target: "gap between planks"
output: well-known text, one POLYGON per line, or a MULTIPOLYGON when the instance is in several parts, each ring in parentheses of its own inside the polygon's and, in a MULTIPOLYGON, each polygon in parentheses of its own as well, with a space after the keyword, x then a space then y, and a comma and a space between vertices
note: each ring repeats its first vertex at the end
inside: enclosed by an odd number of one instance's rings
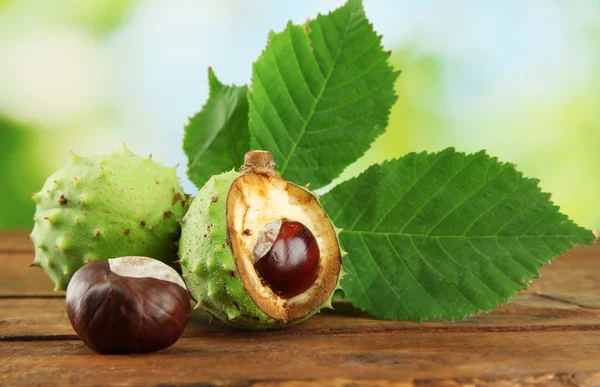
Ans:
MULTIPOLYGON (((263 332, 246 331, 224 332, 207 331, 202 335, 184 337, 187 338, 200 338, 212 336, 217 336, 224 338, 237 336, 244 337, 254 337, 271 338, 281 336, 318 336, 322 335, 333 336, 356 335, 378 335, 416 333, 414 332, 431 334, 445 333, 506 333, 529 332, 573 332, 596 331, 600 332, 600 324, 596 325, 574 325, 554 326, 550 325, 528 326, 523 327, 517 326, 495 327, 458 327, 454 328, 450 327, 426 328, 391 328, 369 329, 327 329, 283 330, 263 332)), ((80 340, 76 334, 67 335, 33 335, 11 336, 0 336, 0 342, 26 342, 49 341, 67 341, 80 340)))

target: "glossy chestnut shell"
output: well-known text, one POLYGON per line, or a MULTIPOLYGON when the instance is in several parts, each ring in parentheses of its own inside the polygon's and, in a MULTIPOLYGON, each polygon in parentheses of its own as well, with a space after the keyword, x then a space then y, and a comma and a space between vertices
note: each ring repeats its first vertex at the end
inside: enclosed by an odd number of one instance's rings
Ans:
POLYGON ((288 220, 282 220, 278 231, 269 250, 263 256, 258 258, 254 265, 256 270, 264 283, 276 293, 285 298, 290 298, 302 293, 312 286, 318 275, 320 252, 318 244, 312 232, 300 222, 288 220))
POLYGON ((176 342, 181 335, 190 317, 191 307, 188 293, 184 285, 163 279, 165 274, 160 274, 155 278, 148 274, 156 268, 157 263, 164 266, 164 270, 174 270, 165 265, 150 258, 134 257, 125 257, 120 260, 135 258, 133 273, 141 267, 144 271, 143 277, 117 274, 111 268, 109 261, 92 261, 77 271, 71 280, 66 293, 66 301, 68 317, 74 329, 85 344, 91 349, 101 354, 144 353, 160 350, 170 346, 176 342))

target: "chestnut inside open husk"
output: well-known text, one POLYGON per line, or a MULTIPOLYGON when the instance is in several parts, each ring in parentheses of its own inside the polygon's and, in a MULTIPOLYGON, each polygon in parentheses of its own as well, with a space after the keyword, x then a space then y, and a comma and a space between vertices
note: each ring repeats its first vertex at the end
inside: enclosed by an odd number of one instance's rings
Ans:
POLYGON ((76 272, 67 288, 66 299, 68 317, 74 329, 85 344, 91 349, 102 354, 137 353, 146 353, 163 349, 172 345, 178 340, 189 320, 191 309, 189 296, 183 281, 173 269, 163 263, 153 259, 144 257, 124 257, 102 261, 92 261, 76 272))
POLYGON ((339 229, 335 227, 320 203, 318 195, 281 177, 274 168, 274 156, 268 151, 252 151, 246 154, 244 165, 238 172, 232 171, 213 176, 199 191, 185 216, 180 220, 182 231, 179 246, 179 256, 184 280, 197 304, 215 317, 231 325, 247 329, 262 329, 279 328, 304 321, 324 308, 330 308, 333 296, 343 275, 342 264, 343 253, 338 240, 339 229))
POLYGON ((318 275, 320 252, 316 239, 310 230, 301 223, 284 219, 269 223, 260 232, 254 251, 255 267, 262 280, 276 293, 282 297, 289 298, 296 296, 304 292, 314 284, 318 275))

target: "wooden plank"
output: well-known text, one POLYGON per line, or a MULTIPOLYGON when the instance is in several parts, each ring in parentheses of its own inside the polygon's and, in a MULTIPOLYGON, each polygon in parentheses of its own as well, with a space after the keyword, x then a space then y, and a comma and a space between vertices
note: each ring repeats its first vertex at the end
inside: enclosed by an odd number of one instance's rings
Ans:
POLYGON ((33 257, 33 245, 29 237, 30 231, 22 230, 0 230, 0 254, 5 253, 30 253, 33 257))
POLYGON ((376 320, 344 303, 335 303, 336 312, 328 311, 290 329, 264 332, 237 331, 216 321, 210 326, 208 314, 195 310, 182 339, 170 349, 151 355, 105 357, 94 355, 78 341, 67 320, 62 293, 52 292, 53 285, 40 269, 27 267, 34 255, 25 248, 27 239, 12 244, 5 241, 18 237, 19 233, 0 234, 0 349, 0 385, 57 383, 85 384, 160 383, 228 383, 265 386, 279 384, 294 386, 314 382, 320 385, 389 385, 438 384, 449 385, 491 383, 501 385, 526 384, 530 385, 579 384, 600 385, 600 251, 600 245, 578 247, 542 270, 542 278, 534 282, 531 288, 493 312, 450 323, 434 321, 421 324, 376 320))
MULTIPOLYGON (((580 246, 558 258, 552 264, 542 268, 540 279, 534 281, 526 293, 535 293, 553 295, 568 301, 576 302, 592 307, 600 307, 600 277, 595 274, 600 272, 600 243, 592 246, 580 246)), ((0 264, 3 269, 0 273, 0 295, 13 294, 42 294, 47 295, 56 294, 53 290, 53 285, 40 268, 28 266, 33 259, 33 254, 25 253, 0 253, 0 264)))
MULTIPOLYGON (((29 266, 33 259, 33 253, 4 253, 0 252, 0 266, 3 270, 0 270, 0 297, 31 296, 59 296, 64 295, 64 292, 55 292, 53 282, 45 274, 41 268, 29 266)), ((0 237, 0 240, 4 239, 0 237)))
MULTIPOLYGON (((540 279, 534 281, 525 294, 540 294, 545 296, 591 308, 600 308, 600 275, 596 274, 600 272, 600 243, 590 246, 579 246, 555 260, 551 265, 542 268, 540 279)), ((37 267, 27 267, 33 259, 33 253, 0 252, 0 265, 3 269, 0 273, 0 297, 10 295, 55 295, 60 294, 53 291, 54 286, 48 277, 37 267)), ((0 242, 6 238, 5 234, 0 233, 0 242)))
MULTIPOLYGON (((600 330, 600 309, 583 308, 576 305, 533 295, 523 295, 490 313, 476 316, 450 323, 439 321, 434 321, 420 324, 414 323, 377 320, 353 308, 347 302, 339 302, 335 304, 336 311, 326 311, 301 324, 284 329, 280 334, 323 334, 391 332, 412 330, 416 331, 447 332, 499 332, 535 330, 558 331, 573 329, 586 330, 600 330)), ((0 341, 64 339, 77 339, 67 319, 64 298, 16 298, 14 299, 0 299, 0 341)), ((212 322, 209 326, 210 318, 203 310, 194 310, 190 323, 184 333, 184 337, 201 337, 212 334, 227 335, 235 335, 237 331, 217 321, 212 322)))
POLYGON ((579 246, 555 260, 552 264, 543 268, 541 272, 541 278, 533 282, 531 286, 525 293, 536 294, 562 301, 577 304, 584 307, 600 309, 600 242, 590 246, 579 246))
POLYGON ((490 332, 485 334, 469 332, 429 332, 405 331, 401 332, 372 334, 284 335, 273 332, 245 332, 227 337, 226 341, 219 335, 210 335, 199 338, 184 338, 171 348, 154 354, 130 356, 100 356, 92 353, 78 341, 22 342, 3 343, 0 349, 0 384, 43 384, 51 380, 53 384, 113 385, 127 383, 179 384, 188 383, 231 383, 274 382, 286 380, 312 381, 320 384, 338 379, 404 381, 421 380, 436 381, 481 378, 491 380, 510 377, 518 380, 543 375, 600 373, 600 331, 556 332, 490 332))

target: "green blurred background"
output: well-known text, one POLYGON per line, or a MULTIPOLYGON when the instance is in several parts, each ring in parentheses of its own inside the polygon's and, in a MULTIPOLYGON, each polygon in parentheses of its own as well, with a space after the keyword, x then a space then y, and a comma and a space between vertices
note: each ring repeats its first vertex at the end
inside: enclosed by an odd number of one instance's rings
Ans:
MULTIPOLYGON (((208 98, 206 68, 212 65, 222 82, 240 84, 249 82, 251 65, 264 47, 269 29, 282 30, 289 18, 298 23, 342 4, 340 0, 288 2, 273 0, 234 1, 68 0, 0 0, 0 228, 30 228, 34 207, 29 195, 40 189, 46 177, 69 161, 68 150, 84 155, 109 152, 125 142, 133 152, 164 157, 167 164, 182 164, 178 171, 187 192, 194 193, 196 189, 185 177, 186 160, 181 148, 183 126, 208 98)), ((578 223, 589 228, 600 229, 600 1, 590 1, 422 1, 364 0, 366 11, 387 48, 393 50, 393 64, 403 71, 396 85, 399 96, 388 130, 365 156, 343 174, 343 179, 360 172, 370 164, 413 151, 438 150, 451 145, 468 152, 484 149, 503 161, 513 161, 527 176, 540 178, 543 190, 553 193, 553 200, 578 223)))

